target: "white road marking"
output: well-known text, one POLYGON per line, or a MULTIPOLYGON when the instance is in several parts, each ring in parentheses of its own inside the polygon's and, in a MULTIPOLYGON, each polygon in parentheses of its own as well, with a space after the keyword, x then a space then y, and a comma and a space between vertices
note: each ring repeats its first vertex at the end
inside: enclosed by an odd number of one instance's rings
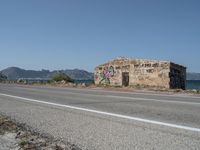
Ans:
MULTIPOLYGON (((39 88, 43 89, 41 88, 54 89, 61 89, 65 90, 70 89, 68 90, 84 91, 94 91, 98 92, 113 93, 119 93, 130 94, 134 96, 136 94, 140 95, 159 96, 177 97, 182 98, 180 97, 185 98, 191 98, 200 100, 200 96, 187 95, 187 93, 184 95, 181 94, 183 93, 172 93, 166 94, 161 92, 159 93, 155 93, 154 91, 150 92, 141 91, 141 92, 137 90, 138 91, 120 91, 108 90, 101 88, 97 89, 81 88, 65 87, 64 88, 62 87, 44 87, 46 86, 42 87, 37 87, 37 86, 35 87, 34 88, 38 90, 38 88, 39 88), (182 95, 179 95, 180 94, 182 95)), ((16 88, 21 87, 23 89, 32 88, 33 90, 33 87, 34 86, 27 86, 29 85, 24 86, 20 85, 15 85, 18 87, 16 88)))
MULTIPOLYGON (((200 102, 183 101, 171 100, 161 99, 163 100, 159 99, 146 98, 134 97, 123 96, 111 95, 103 95, 105 97, 111 98, 126 99, 138 101, 151 101, 155 102, 170 103, 184 104, 193 105, 200 106, 200 102)), ((81 93, 66 91, 64 92, 56 91, 56 93, 66 93, 76 95, 85 96, 89 96, 102 97, 102 95, 97 94, 95 94, 81 93)), ((40 89, 34 88, 32 88, 27 90, 31 91, 37 91, 40 89)), ((23 89, 25 88, 20 88, 23 89)), ((19 89, 18 87, 17 89, 19 89)))
POLYGON ((199 103, 197 102, 191 102, 181 101, 167 100, 161 99, 163 100, 155 99, 141 98, 130 97, 116 96, 110 95, 106 97, 117 98, 131 99, 136 100, 149 101, 153 101, 167 103, 176 103, 185 104, 196 105, 200 105, 200 101, 199 103))
MULTIPOLYGON (((104 97, 113 98, 120 99, 118 98, 123 99, 129 99, 139 101, 137 100, 146 101, 153 101, 157 102, 170 103, 177 103, 184 104, 195 105, 199 105, 200 107, 200 102, 191 102, 183 101, 171 100, 161 99, 163 100, 155 99, 147 98, 131 97, 124 96, 108 95, 103 95, 104 97)), ((77 95, 84 96, 82 95, 89 96, 102 97, 102 95, 94 94, 80 93, 70 92, 66 91, 65 93, 77 95)))
MULTIPOLYGON (((173 93, 165 94, 161 92, 159 93, 153 93, 155 91, 151 91, 153 92, 151 93, 147 91, 146 92, 144 91, 121 91, 107 90, 102 88, 98 89, 89 89, 81 88, 65 87, 66 88, 61 87, 57 87, 55 88, 61 89, 68 90, 66 89, 81 91, 92 91, 99 92, 114 93, 119 93, 130 94, 134 96, 134 94, 143 95, 162 96, 177 97, 188 98, 199 99, 200 101, 200 96, 197 96, 187 95, 187 92, 186 95, 183 95, 183 93, 173 93), (180 94, 182 95, 179 95, 180 94)), ((56 87, 47 87, 53 89, 56 87)))
POLYGON ((68 108, 78 110, 100 114, 107 116, 116 117, 124 119, 127 119, 141 122, 153 124, 165 126, 175 128, 187 130, 196 132, 200 132, 200 128, 195 128, 187 126, 180 125, 174 124, 163 122, 151 120, 140 118, 129 116, 118 114, 106 112, 90 109, 84 108, 73 106, 61 104, 49 102, 33 99, 22 97, 11 95, 0 93, 1 96, 10 97, 10 98, 14 98, 27 101, 34 102, 38 103, 51 105, 56 106, 68 108))

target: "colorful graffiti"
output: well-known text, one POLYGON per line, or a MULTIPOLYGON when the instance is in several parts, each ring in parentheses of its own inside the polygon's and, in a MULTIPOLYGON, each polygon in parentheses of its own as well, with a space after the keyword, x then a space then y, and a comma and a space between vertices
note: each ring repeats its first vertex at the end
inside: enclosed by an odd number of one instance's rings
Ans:
POLYGON ((108 67, 105 67, 101 73, 100 74, 100 80, 99 84, 106 83, 106 84, 110 84, 110 80, 114 75, 115 74, 114 67, 112 66, 108 67))

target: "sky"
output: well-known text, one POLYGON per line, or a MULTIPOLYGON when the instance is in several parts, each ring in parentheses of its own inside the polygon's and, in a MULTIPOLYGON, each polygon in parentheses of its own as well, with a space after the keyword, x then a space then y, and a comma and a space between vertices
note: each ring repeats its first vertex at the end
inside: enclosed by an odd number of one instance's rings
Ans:
POLYGON ((94 67, 98 65, 120 56, 135 58, 163 60, 168 60, 186 66, 190 72, 200 72, 200 4, 200 0, 16 0, 0 0, 0 70, 7 67, 16 66, 21 68, 38 70, 45 69, 53 70, 58 69, 72 69, 77 68, 89 71, 93 71, 94 67))

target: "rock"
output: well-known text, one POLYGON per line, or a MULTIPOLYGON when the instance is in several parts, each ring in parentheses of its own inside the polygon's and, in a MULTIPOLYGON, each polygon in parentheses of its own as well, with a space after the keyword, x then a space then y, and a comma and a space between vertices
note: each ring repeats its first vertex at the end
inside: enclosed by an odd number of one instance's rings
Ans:
POLYGON ((86 84, 84 83, 81 84, 82 87, 86 87, 86 84))
POLYGON ((66 84, 66 82, 67 81, 63 80, 59 83, 64 84, 66 84))
POLYGON ((68 147, 65 146, 67 145, 62 142, 60 142, 56 144, 56 149, 60 150, 64 150, 68 147))
POLYGON ((191 90, 192 92, 197 93, 197 91, 198 90, 195 89, 191 90))

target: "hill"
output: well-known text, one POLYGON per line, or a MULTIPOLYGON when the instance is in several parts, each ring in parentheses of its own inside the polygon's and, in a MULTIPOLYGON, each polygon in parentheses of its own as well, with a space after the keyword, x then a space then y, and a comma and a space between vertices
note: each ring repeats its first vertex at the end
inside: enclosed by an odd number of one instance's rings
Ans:
POLYGON ((35 78, 42 79, 51 79, 56 73, 61 72, 65 73, 66 74, 70 77, 75 80, 93 80, 93 73, 88 72, 84 70, 75 69, 69 70, 71 69, 61 70, 57 70, 53 71, 45 70, 44 69, 39 71, 31 70, 27 70, 16 67, 10 67, 0 71, 0 73, 1 73, 5 75, 11 80, 15 80, 21 78, 26 78, 37 79, 35 78))
POLYGON ((191 72, 187 73, 187 80, 200 80, 200 73, 189 73, 191 72))
POLYGON ((50 72, 47 70, 38 71, 30 70, 26 70, 16 67, 10 67, 8 68, 7 68, 1 71, 1 73, 7 76, 8 78, 8 79, 12 80, 22 78, 47 78, 47 77, 50 72))

